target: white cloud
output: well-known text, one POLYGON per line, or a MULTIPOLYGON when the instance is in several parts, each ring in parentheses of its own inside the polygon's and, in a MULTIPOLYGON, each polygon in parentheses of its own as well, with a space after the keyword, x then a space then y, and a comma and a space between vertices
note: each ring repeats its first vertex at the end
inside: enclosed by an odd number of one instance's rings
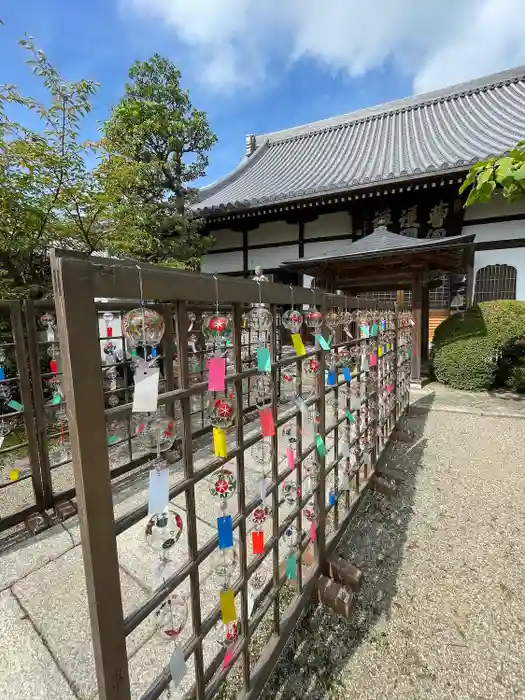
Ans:
POLYGON ((415 92, 426 91, 525 63, 525 14, 521 0, 333 0, 189 0, 120 0, 124 7, 140 17, 163 22, 193 53, 201 80, 218 90, 257 85, 276 60, 291 63, 307 57, 356 77, 393 60, 412 77, 415 92))

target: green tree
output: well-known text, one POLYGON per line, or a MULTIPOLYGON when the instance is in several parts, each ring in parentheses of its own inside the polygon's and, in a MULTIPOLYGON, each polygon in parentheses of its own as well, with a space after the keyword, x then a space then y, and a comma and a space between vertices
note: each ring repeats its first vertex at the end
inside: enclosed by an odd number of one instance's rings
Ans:
POLYGON ((460 189, 460 193, 470 190, 465 206, 469 206, 478 202, 488 202, 497 193, 501 193, 507 201, 514 201, 525 198, 525 140, 519 142, 506 154, 498 157, 494 157, 478 163, 471 168, 460 189))
POLYGON ((3 296, 28 296, 36 298, 49 294, 51 289, 48 251, 53 246, 69 248, 90 253, 100 248, 106 232, 101 224, 108 202, 100 175, 87 169, 84 158, 96 151, 96 143, 82 143, 79 136, 81 120, 91 109, 91 99, 99 85, 89 80, 66 82, 28 36, 20 42, 30 56, 27 62, 46 87, 48 98, 45 103, 22 97, 13 86, 0 86, 0 263, 1 267, 0 292, 3 296), (40 119, 41 130, 30 129, 10 117, 14 104, 29 110, 40 119))
POLYGON ((103 128, 103 142, 107 155, 102 167, 108 188, 118 194, 113 212, 110 246, 129 255, 168 265, 179 265, 182 261, 186 266, 194 267, 211 240, 202 234, 202 221, 191 214, 191 205, 196 199, 195 181, 204 175, 208 164, 208 152, 217 140, 210 129, 206 114, 193 106, 188 91, 181 88, 181 74, 172 62, 156 54, 150 60, 135 63, 129 71, 130 81, 126 84, 124 97, 114 108, 103 128))

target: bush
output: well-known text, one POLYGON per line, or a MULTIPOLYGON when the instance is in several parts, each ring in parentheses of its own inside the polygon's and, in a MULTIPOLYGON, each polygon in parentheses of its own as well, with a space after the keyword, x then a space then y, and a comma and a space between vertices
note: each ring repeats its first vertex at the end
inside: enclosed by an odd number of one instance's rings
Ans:
MULTIPOLYGON (((525 338, 525 302, 511 301, 506 300, 482 303, 465 311, 454 315, 443 321, 436 329, 433 340, 433 368, 437 380, 454 388, 478 391, 491 388, 498 373, 500 358, 512 356, 511 348, 521 339, 525 338)), ((509 366, 508 373, 513 368, 509 366)))
POLYGON ((519 393, 525 393, 525 359, 521 358, 514 366, 510 368, 509 374, 507 382, 507 386, 513 390, 519 393))

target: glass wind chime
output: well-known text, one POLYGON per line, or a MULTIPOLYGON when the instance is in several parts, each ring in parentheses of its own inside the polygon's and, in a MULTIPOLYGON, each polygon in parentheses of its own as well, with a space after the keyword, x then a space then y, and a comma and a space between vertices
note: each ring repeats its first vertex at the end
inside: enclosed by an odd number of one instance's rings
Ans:
MULTIPOLYGON (((152 590, 156 590, 168 577, 176 557, 176 545, 183 533, 183 521, 176 509, 169 502, 169 472, 167 463, 161 458, 161 451, 172 444, 175 437, 174 420, 155 416, 158 404, 158 391, 159 370, 156 360, 158 347, 166 330, 163 317, 155 311, 144 307, 142 299, 142 281, 139 269, 139 277, 141 292, 141 306, 126 313, 122 320, 123 335, 130 353, 134 372, 134 390, 132 412, 141 414, 146 413, 149 417, 138 426, 137 433, 148 433, 151 441, 155 443, 156 457, 151 463, 148 492, 148 519, 145 529, 145 542, 158 557, 154 567, 152 590)), ((181 646, 179 642, 188 617, 188 607, 186 599, 177 592, 172 592, 155 611, 156 631, 160 639, 173 644, 169 662, 173 683, 177 688, 186 672, 186 664, 181 646)), ((107 337, 112 338, 110 313, 104 316, 108 331, 107 337)), ((168 697, 172 696, 169 688, 168 697)))
POLYGON ((71 455, 70 446, 69 442, 66 438, 67 426, 67 412, 64 403, 64 393, 59 374, 60 369, 59 364, 61 360, 61 353, 59 344, 56 338, 56 321, 53 314, 46 312, 40 318, 40 322, 46 333, 46 339, 49 344, 47 348, 47 354, 49 358, 49 368, 51 376, 47 381, 51 394, 50 405, 55 411, 55 420, 59 427, 59 436, 55 445, 50 449, 49 454, 50 460, 53 465, 60 464, 70 459, 71 455))
MULTIPOLYGON (((225 459, 228 453, 227 446, 226 429, 232 426, 236 417, 235 398, 233 390, 226 382, 227 358, 227 348, 232 336, 232 324, 229 316, 220 312, 218 285, 218 280, 215 276, 216 290, 216 304, 215 313, 203 317, 203 331, 209 351, 207 362, 208 373, 209 411, 209 419, 213 429, 213 442, 215 456, 225 459)), ((220 590, 219 594, 222 625, 219 631, 219 641, 226 651, 223 666, 230 664, 233 651, 233 646, 238 635, 238 625, 234 593, 232 587, 232 568, 235 561, 235 555, 232 516, 228 511, 228 501, 235 495, 237 486, 236 479, 232 471, 222 466, 214 475, 210 493, 218 503, 217 527, 219 552, 216 561, 215 571, 220 579, 220 590)))
POLYGON ((268 341, 273 325, 273 316, 270 310, 262 301, 261 280, 254 280, 258 283, 259 295, 259 303, 253 307, 247 315, 247 323, 249 330, 253 332, 256 343, 256 350, 257 374, 254 381, 254 400, 259 413, 262 440, 254 444, 251 449, 251 454, 254 460, 261 468, 261 472, 259 481, 261 504, 251 514, 252 528, 251 538, 252 542, 252 554, 257 555, 264 554, 264 528, 269 509, 266 504, 266 494, 267 470, 272 461, 273 453, 273 444, 272 439, 276 435, 273 411, 273 383, 271 375, 271 357, 268 341))

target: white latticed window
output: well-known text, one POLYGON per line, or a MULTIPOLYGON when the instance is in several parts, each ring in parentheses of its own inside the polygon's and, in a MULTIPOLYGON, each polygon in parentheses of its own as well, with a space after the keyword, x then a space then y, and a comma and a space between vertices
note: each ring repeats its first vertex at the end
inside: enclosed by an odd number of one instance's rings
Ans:
POLYGON ((475 303, 486 301, 507 299, 512 300, 516 300, 517 271, 515 267, 503 264, 489 265, 478 270, 476 274, 474 300, 475 303))

